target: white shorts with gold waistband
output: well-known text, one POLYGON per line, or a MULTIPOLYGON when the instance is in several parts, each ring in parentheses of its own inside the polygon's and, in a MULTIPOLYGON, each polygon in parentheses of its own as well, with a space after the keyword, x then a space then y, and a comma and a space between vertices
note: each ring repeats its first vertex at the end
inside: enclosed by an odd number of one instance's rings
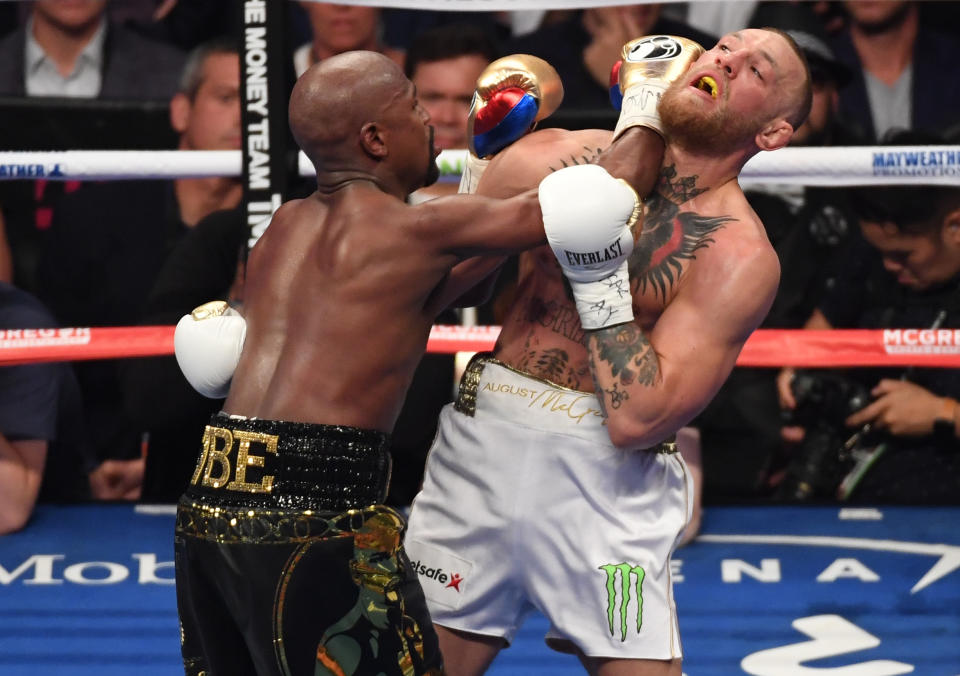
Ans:
POLYGON ((419 574, 433 621, 440 626, 512 640, 525 616, 536 607, 550 620, 547 644, 562 650, 568 641, 590 657, 668 659, 682 657, 669 561, 691 513, 692 486, 685 464, 672 445, 657 449, 626 451, 612 446, 595 396, 555 386, 489 361, 464 391, 471 372, 465 376, 458 401, 441 412, 438 432, 428 458, 423 488, 412 505, 405 550, 419 574))

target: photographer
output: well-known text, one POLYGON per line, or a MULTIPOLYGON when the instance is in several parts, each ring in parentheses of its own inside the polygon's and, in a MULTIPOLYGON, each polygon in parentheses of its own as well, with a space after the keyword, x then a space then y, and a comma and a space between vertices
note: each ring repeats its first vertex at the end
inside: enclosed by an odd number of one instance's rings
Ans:
MULTIPOLYGON (((863 502, 944 503, 960 500, 960 372, 953 369, 921 369, 857 369, 847 372, 799 372, 784 368, 777 379, 780 403, 804 427, 788 426, 783 431, 785 440, 798 443, 779 496, 790 499, 837 496, 863 502), (846 450, 843 443, 854 434, 846 450)), ((940 186, 887 186, 850 189, 850 202, 859 220, 862 239, 854 237, 845 267, 805 325, 807 329, 858 328, 960 328, 960 188, 940 186)), ((901 133, 889 139, 891 146, 936 142, 901 133)))

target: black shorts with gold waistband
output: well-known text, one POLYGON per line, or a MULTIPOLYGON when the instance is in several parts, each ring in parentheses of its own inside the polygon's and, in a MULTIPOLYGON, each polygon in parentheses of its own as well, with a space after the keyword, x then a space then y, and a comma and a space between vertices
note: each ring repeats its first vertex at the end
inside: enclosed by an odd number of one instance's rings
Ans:
POLYGON ((347 427, 235 418, 217 414, 205 430, 198 467, 178 505, 175 540, 176 585, 184 665, 187 676, 341 676, 375 674, 406 676, 443 673, 438 644, 416 575, 401 546, 405 525, 404 517, 382 504, 389 480, 389 437, 381 432, 347 427))

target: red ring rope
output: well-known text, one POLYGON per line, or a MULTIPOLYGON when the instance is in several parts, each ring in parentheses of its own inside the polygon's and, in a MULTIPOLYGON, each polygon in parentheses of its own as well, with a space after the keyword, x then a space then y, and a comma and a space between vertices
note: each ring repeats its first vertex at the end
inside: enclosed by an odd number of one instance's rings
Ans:
MULTIPOLYGON (((938 329, 835 330, 823 331, 759 329, 751 335, 737 361, 738 366, 767 367, 919 366, 951 368, 960 367, 960 329, 938 329)), ((173 326, 145 326, 141 327, 122 327, 0 330, 0 366, 38 362, 141 357, 173 354, 173 326)), ((433 327, 427 348, 428 352, 439 353, 490 350, 501 328, 494 326, 467 327, 455 325, 439 325, 433 327)))

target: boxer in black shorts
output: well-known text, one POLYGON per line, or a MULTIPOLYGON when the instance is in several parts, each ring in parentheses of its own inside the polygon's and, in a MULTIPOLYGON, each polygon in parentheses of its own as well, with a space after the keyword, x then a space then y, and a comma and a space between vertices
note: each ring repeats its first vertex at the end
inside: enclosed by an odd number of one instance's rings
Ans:
MULTIPOLYGON (((405 676, 442 673, 437 641, 418 582, 400 545, 406 523, 382 504, 389 479, 388 440, 436 316, 464 292, 472 255, 512 253, 545 242, 540 203, 535 189, 505 200, 463 194, 407 206, 405 196, 437 178, 432 128, 412 85, 393 61, 373 52, 349 52, 320 62, 300 77, 290 97, 289 118, 293 136, 317 169, 317 190, 309 198, 284 203, 248 256, 241 314, 220 301, 200 307, 178 324, 175 340, 177 359, 188 380, 205 395, 227 397, 222 412, 208 425, 196 471, 177 509, 176 576, 186 672, 206 676, 270 675, 405 676)), ((660 154, 641 169, 637 161, 648 141, 663 149, 658 137, 636 130, 609 154, 610 169, 632 182, 645 179, 644 193, 652 187, 660 154)), ((616 210, 584 200, 587 209, 607 209, 612 219, 625 224, 638 206, 635 193, 603 171, 596 180, 621 196, 616 210)))
POLYGON ((388 435, 380 432, 346 427, 235 418, 218 413, 206 429, 199 464, 178 508, 175 544, 183 659, 188 673, 263 674, 310 673, 324 674, 439 673, 439 654, 435 636, 431 631, 419 585, 400 547, 403 519, 381 503, 386 494, 390 463, 388 435))

